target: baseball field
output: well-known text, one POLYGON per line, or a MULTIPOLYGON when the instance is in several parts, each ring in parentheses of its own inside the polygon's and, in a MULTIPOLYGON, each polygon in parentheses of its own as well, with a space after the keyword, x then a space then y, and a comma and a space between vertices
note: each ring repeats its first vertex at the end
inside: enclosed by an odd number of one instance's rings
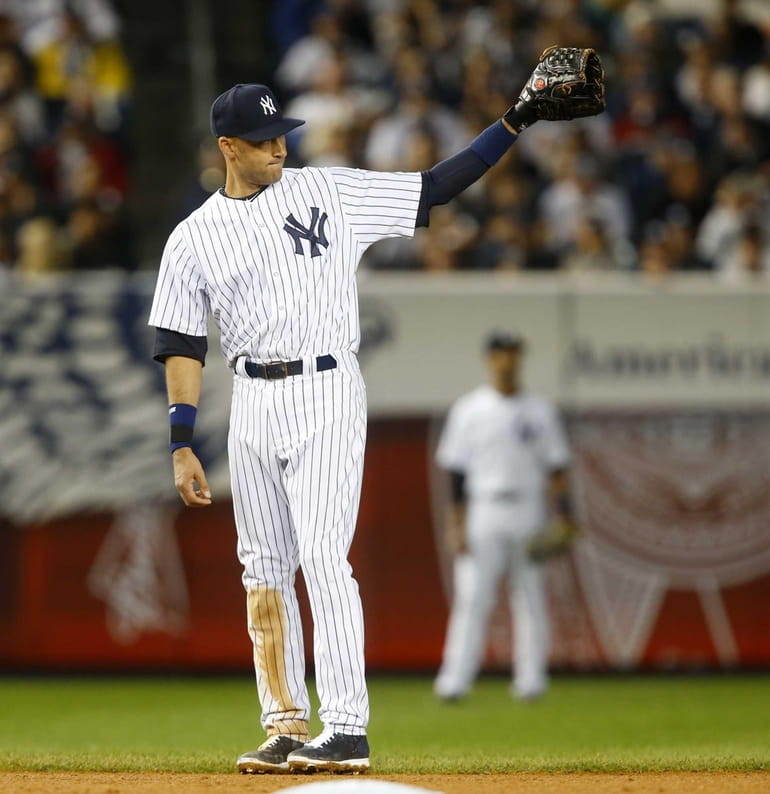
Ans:
MULTIPOLYGON (((434 700, 429 677, 374 677, 370 680, 372 715, 369 734, 373 752, 370 778, 395 781, 446 792, 676 792, 770 792, 770 677, 758 675, 719 675, 711 676, 602 677, 576 676, 557 677, 548 696, 534 703, 520 703, 509 698, 506 678, 484 677, 468 700, 447 705, 434 700)), ((126 792, 247 790, 255 794, 276 791, 311 779, 292 776, 239 777, 234 771, 235 756, 261 742, 255 691, 250 678, 0 678, 0 792, 126 792)))

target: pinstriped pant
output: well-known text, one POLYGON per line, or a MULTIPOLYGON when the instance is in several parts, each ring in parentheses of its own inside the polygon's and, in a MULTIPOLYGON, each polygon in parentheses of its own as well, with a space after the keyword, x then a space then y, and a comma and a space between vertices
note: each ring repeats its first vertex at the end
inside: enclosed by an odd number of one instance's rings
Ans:
POLYGON ((297 568, 301 565, 308 592, 314 627, 314 654, 321 719, 325 726, 349 734, 365 734, 369 711, 364 672, 364 632, 360 595, 347 557, 354 534, 360 496, 366 428, 365 388, 353 353, 335 354, 337 369, 314 374, 306 364, 306 374, 268 381, 235 375, 229 438, 229 455, 239 555, 247 596, 249 632, 253 642, 257 687, 262 710, 262 724, 268 735, 286 734, 302 740, 307 738, 310 705, 305 681, 304 654, 299 610, 294 584, 297 568))

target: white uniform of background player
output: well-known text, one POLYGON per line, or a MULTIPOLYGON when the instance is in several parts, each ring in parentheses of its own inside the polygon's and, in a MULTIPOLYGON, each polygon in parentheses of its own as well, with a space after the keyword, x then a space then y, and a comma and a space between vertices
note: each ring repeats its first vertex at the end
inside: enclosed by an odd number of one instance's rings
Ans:
POLYGON ((518 381, 522 340, 506 334, 493 334, 486 345, 491 381, 462 397, 452 407, 435 456, 440 467, 454 473, 454 501, 449 515, 448 538, 454 557, 454 592, 441 669, 435 682, 436 695, 449 700, 467 694, 483 662, 487 624, 503 576, 508 576, 514 625, 514 692, 521 698, 534 698, 546 691, 549 627, 542 566, 530 560, 527 548, 533 536, 543 528, 550 514, 549 497, 555 505, 565 505, 566 471, 570 458, 567 443, 557 412, 545 399, 521 390, 518 381))

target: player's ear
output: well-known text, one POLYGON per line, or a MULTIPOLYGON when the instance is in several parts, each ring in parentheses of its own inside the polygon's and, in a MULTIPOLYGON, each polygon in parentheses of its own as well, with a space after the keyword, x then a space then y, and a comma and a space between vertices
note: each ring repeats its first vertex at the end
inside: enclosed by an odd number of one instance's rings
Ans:
POLYGON ((235 158, 236 154, 233 139, 225 136, 220 136, 217 141, 220 150, 224 157, 231 160, 235 158))

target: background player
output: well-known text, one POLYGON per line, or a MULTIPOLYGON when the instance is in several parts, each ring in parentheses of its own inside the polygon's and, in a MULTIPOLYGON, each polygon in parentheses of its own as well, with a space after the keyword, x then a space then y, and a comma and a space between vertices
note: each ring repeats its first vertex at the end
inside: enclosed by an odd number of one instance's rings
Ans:
POLYGON ((493 333, 486 342, 486 360, 491 381, 460 398, 452 407, 438 446, 437 462, 450 473, 452 497, 445 536, 450 551, 454 556, 454 593, 441 668, 434 685, 438 697, 453 701, 466 695, 477 675, 483 660, 488 619, 503 575, 508 577, 514 626, 514 694, 522 699, 538 698, 547 688, 547 663, 549 647, 549 625, 542 566, 531 559, 530 544, 546 524, 549 514, 572 523, 567 481, 569 450, 556 410, 542 398, 524 391, 519 380, 524 340, 507 333, 493 333))
POLYGON ((234 373, 229 452, 234 509, 263 726, 269 738, 257 749, 237 759, 242 772, 281 772, 289 770, 364 771, 370 764, 366 733, 369 711, 365 680, 363 620, 359 593, 347 557, 354 533, 361 486, 366 423, 365 391, 356 357, 360 337, 355 271, 367 246, 388 236, 411 236, 416 226, 427 225, 430 207, 449 201, 499 160, 516 138, 516 132, 543 118, 553 119, 600 113, 604 106, 603 73, 593 50, 559 49, 545 53, 516 105, 461 152, 423 173, 381 173, 344 168, 284 169, 286 133, 304 122, 284 117, 271 90, 260 84, 238 84, 218 97, 211 107, 211 126, 226 164, 226 185, 174 229, 165 247, 149 322, 157 328, 155 359, 165 362, 175 483, 185 504, 199 508, 212 502, 203 469, 191 446, 206 350, 207 321, 212 315, 219 327, 222 352, 234 373), (309 700, 305 680, 304 650, 294 579, 301 564, 307 586, 314 626, 314 654, 323 733, 308 743, 309 700))

